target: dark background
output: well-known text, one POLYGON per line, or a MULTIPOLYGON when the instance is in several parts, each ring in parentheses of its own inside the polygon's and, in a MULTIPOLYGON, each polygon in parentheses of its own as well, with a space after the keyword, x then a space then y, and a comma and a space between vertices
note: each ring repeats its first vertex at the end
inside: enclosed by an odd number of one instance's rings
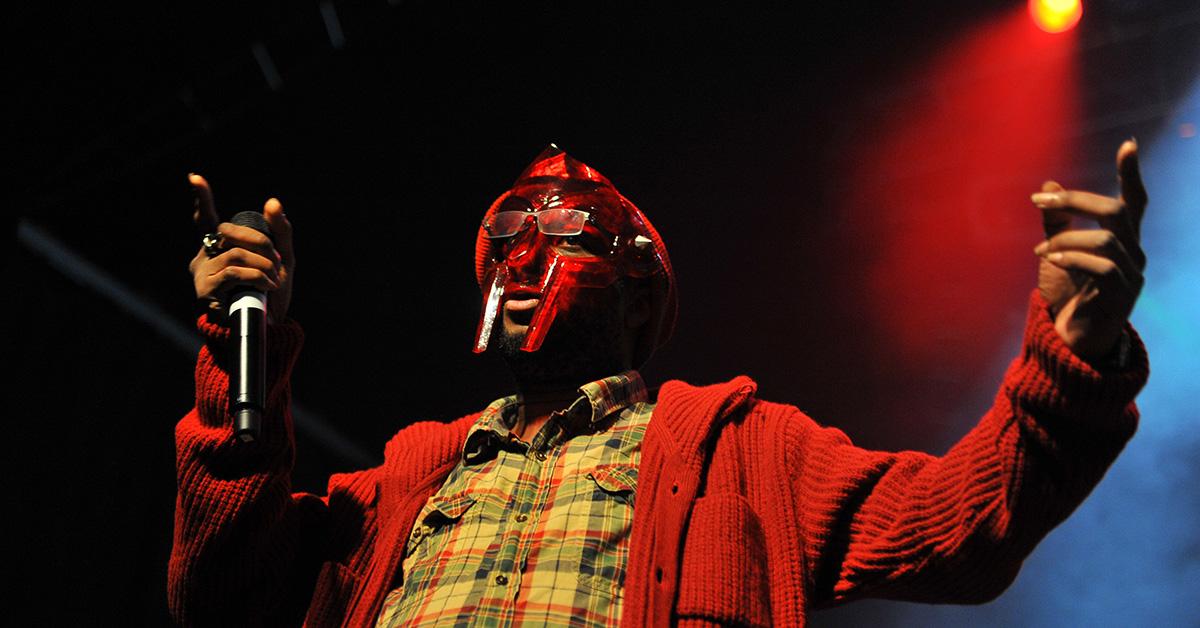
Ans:
MULTIPOLYGON (((1034 277, 1032 256, 1015 258, 1029 282, 1005 294, 995 352, 913 368, 865 318, 859 284, 876 243, 857 239, 836 207, 854 163, 846 139, 894 74, 943 50, 951 34, 1022 3, 982 2, 788 4, 770 10, 698 3, 655 11, 644 6, 409 2, 209 4, 158 3, 137 9, 89 4, 29 11, 14 20, 8 145, 11 244, 7 254, 10 386, 8 459, 13 467, 16 587, 7 596, 49 614, 51 624, 163 623, 174 491, 172 427, 191 406, 194 349, 164 337, 145 317, 189 328, 196 310, 185 266, 198 249, 186 172, 207 176, 224 217, 279 196, 295 228, 299 264, 291 313, 309 333, 293 386, 308 422, 300 427, 296 487, 320 491, 327 474, 375 462, 387 437, 413 420, 458 418, 509 392, 510 381, 496 357, 469 353, 480 297, 471 271, 475 230, 484 209, 549 141, 601 171, 646 212, 666 238, 679 279, 681 313, 675 338, 643 371, 653 385, 674 377, 704 384, 747 373, 759 380, 761 397, 794 404, 869 448, 943 450, 985 410, 1013 343, 1034 277), (87 264, 159 313, 131 312, 70 271, 87 264), (321 8, 334 8, 345 41, 331 40, 321 8), (268 53, 279 77, 267 80, 254 46, 268 53), (79 257, 38 248, 48 238, 79 257), (341 436, 313 437, 323 424, 341 436)), ((1110 182, 1111 153, 1122 138, 1159 128, 1195 76, 1200 29, 1190 2, 1089 2, 1080 34, 1083 75, 1104 77, 1076 123, 1079 150, 1063 166, 1083 183, 1110 182), (1101 97, 1123 82, 1141 86, 1152 68, 1156 87, 1130 104, 1101 97)), ((891 605, 814 615, 818 625, 888 623, 891 605)), ((974 330, 949 322, 929 339, 932 354, 960 355, 974 330)), ((1023 251, 1039 241, 1036 229, 1016 247, 1023 251)))

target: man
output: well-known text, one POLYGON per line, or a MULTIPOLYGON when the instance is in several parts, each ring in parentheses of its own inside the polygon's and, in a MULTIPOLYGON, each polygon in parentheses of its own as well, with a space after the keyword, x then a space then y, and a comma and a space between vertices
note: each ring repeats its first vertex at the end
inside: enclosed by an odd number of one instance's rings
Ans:
POLYGON ((177 428, 179 492, 170 578, 170 606, 179 623, 355 625, 498 623, 803 625, 808 609, 867 596, 941 602, 982 602, 1004 591, 1035 544, 1082 501, 1134 431, 1138 414, 1132 401, 1148 374, 1144 349, 1127 321, 1142 283, 1138 227, 1146 202, 1132 140, 1117 151, 1122 197, 1111 198, 1047 183, 1032 199, 1044 214, 1047 239, 1036 247, 1040 266, 1021 353, 1009 369, 993 406, 977 426, 944 456, 862 451, 837 430, 820 427, 795 408, 758 400, 748 377, 704 388, 668 381, 652 400, 635 369, 671 334, 676 309, 674 275, 663 241, 643 214, 599 173, 552 146, 540 155, 485 214, 476 247, 476 271, 484 296, 475 350, 500 349, 514 373, 519 393, 451 423, 419 423, 400 431, 387 445, 382 466, 330 479, 327 495, 292 494, 288 375, 302 339, 299 327, 286 319, 294 263, 290 225, 274 198, 263 207, 276 244, 255 230, 217 222, 207 182, 195 175, 198 223, 220 234, 224 244, 202 248, 190 265, 198 297, 214 304, 199 324, 208 341, 197 362, 197 403, 177 428), (247 283, 270 292, 268 390, 262 440, 250 445, 233 439, 228 405, 227 330, 218 312, 229 286, 247 283), (1070 229, 1071 215, 1097 219, 1100 229, 1070 229))

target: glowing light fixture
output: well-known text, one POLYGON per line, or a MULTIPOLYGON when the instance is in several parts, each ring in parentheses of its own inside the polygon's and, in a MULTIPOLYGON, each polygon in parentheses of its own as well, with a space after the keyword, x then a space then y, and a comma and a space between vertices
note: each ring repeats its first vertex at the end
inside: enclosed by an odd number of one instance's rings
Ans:
POLYGON ((1072 29, 1079 21, 1082 14, 1081 0, 1029 0, 1029 12, 1036 25, 1042 30, 1049 33, 1060 33, 1072 29))

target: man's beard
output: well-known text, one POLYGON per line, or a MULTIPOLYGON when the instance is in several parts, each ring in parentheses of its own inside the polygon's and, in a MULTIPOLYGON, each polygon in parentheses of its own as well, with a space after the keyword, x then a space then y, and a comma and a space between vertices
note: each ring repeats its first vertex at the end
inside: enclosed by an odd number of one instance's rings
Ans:
MULTIPOLYGON (((494 327, 489 345, 497 348, 509 367, 520 388, 524 391, 573 389, 600 378, 617 374, 628 368, 623 352, 623 322, 619 304, 608 303, 600 307, 576 307, 559 311, 552 322, 541 347, 537 351, 529 352, 520 350, 525 338, 525 332, 509 333, 502 321, 494 327)), ((619 290, 610 289, 604 296, 620 299, 619 290)))

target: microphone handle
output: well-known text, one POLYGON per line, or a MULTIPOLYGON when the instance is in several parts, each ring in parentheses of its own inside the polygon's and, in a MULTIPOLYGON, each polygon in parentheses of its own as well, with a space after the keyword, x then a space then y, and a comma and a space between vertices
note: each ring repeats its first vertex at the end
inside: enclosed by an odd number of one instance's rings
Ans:
POLYGON ((231 296, 230 313, 236 338, 237 363, 233 382, 235 386, 232 408, 234 415, 234 437, 246 443, 258 441, 261 435, 261 419, 265 403, 265 358, 266 294, 256 290, 246 288, 235 291, 231 296))

